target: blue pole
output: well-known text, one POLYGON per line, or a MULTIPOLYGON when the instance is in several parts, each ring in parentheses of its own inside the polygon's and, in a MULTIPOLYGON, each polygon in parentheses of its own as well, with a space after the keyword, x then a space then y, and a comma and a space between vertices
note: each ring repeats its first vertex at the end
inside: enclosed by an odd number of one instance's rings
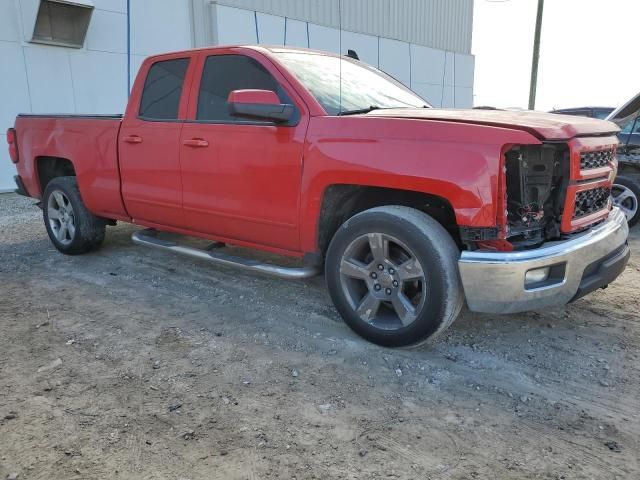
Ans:
POLYGON ((127 11, 126 15, 127 17, 127 97, 129 97, 131 89, 131 40, 130 17, 130 0, 127 0, 127 7, 126 5, 127 11))

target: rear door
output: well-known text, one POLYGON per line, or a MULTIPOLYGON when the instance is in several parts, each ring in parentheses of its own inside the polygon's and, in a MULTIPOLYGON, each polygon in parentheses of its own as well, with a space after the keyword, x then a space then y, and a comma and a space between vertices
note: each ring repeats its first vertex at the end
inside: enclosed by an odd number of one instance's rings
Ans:
POLYGON ((200 61, 202 73, 195 79, 190 103, 189 120, 185 123, 181 136, 181 161, 184 190, 183 202, 186 222, 189 229, 223 238, 258 244, 291 251, 299 250, 298 214, 302 169, 302 154, 308 116, 304 104, 274 66, 266 59, 254 52, 243 55, 236 49, 209 54, 203 53, 200 61), (229 92, 240 89, 258 89, 275 91, 282 103, 294 104, 297 110, 296 119, 286 124, 241 119, 230 116, 227 100, 229 92))
POLYGON ((182 209, 182 188, 179 144, 181 131, 186 113, 190 79, 194 63, 189 54, 161 57, 145 62, 134 87, 136 94, 132 95, 120 132, 119 143, 119 154, 123 197, 128 213, 136 221, 161 225, 184 227, 184 217, 182 209))

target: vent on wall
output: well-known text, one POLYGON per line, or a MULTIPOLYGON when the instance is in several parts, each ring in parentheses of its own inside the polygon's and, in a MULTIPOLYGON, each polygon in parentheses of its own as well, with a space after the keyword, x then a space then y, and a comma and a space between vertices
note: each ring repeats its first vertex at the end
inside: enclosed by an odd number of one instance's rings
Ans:
POLYGON ((56 0, 41 0, 40 3, 31 42, 79 48, 83 47, 93 8, 93 6, 72 1, 56 0))

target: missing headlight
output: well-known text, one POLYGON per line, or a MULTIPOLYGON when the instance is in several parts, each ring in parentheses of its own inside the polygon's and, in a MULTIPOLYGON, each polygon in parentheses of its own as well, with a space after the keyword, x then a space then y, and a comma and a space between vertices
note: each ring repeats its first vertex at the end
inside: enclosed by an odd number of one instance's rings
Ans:
POLYGON ((541 146, 527 146, 517 147, 506 153, 507 218, 509 235, 508 239, 517 249, 537 247, 545 241, 559 236, 560 217, 564 199, 564 183, 568 177, 569 164, 568 149, 565 145, 545 145, 541 146))

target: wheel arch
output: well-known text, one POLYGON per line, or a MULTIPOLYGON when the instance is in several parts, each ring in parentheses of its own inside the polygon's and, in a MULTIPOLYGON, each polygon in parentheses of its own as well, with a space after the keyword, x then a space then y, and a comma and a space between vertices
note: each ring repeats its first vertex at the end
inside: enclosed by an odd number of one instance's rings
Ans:
POLYGON ((53 156, 39 156, 34 159, 39 188, 43 195, 47 185, 52 179, 63 176, 76 176, 76 170, 72 161, 68 158, 53 156))
POLYGON ((392 188, 350 184, 332 184, 326 188, 322 197, 317 229, 317 244, 320 254, 324 256, 335 233, 344 222, 353 216, 363 211, 376 207, 392 205, 404 206, 414 208, 431 216, 447 230, 457 244, 460 244, 460 236, 454 210, 450 202, 444 197, 430 193, 392 188))

